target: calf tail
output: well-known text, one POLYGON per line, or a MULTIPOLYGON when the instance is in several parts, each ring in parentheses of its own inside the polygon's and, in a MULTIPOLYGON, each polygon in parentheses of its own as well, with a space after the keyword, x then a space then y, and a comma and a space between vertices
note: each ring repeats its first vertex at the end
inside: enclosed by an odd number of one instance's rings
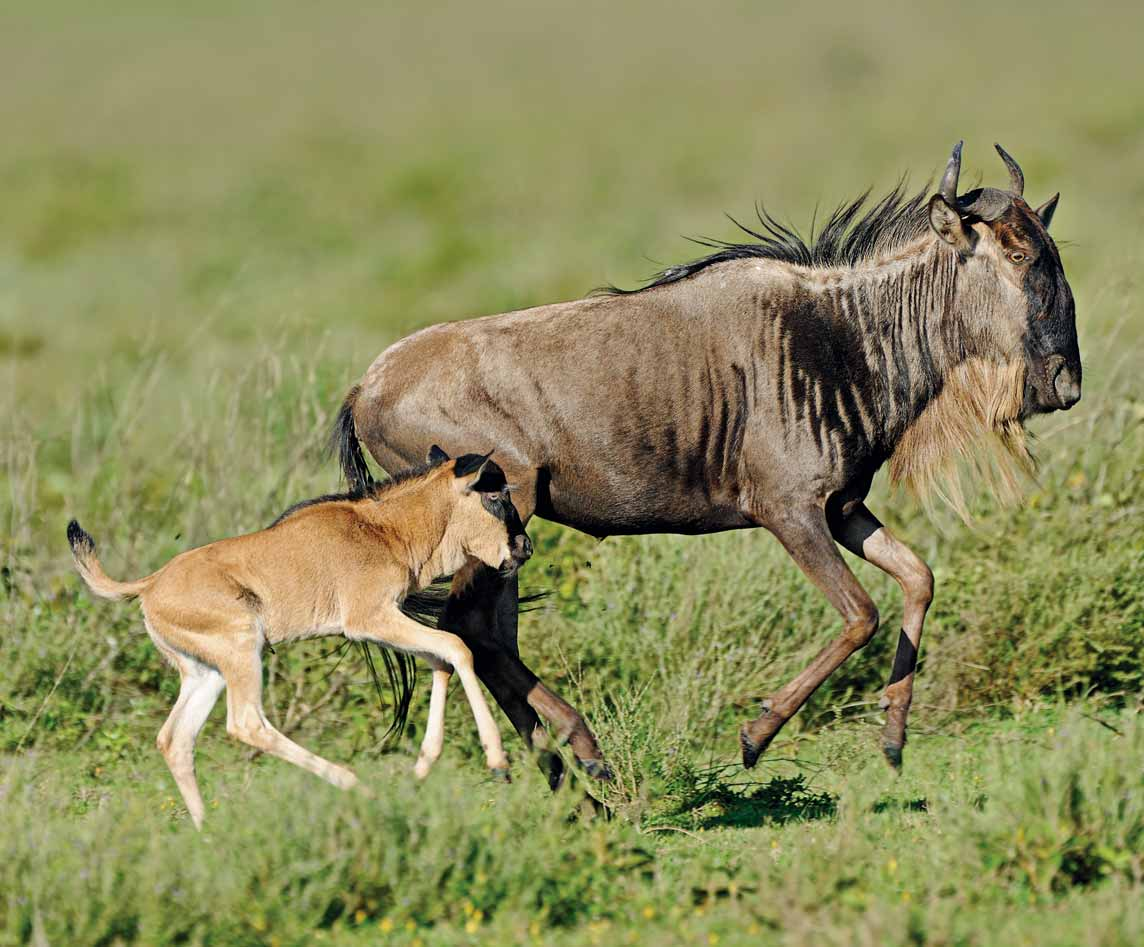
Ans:
POLYGON ((375 485, 356 433, 353 413, 355 404, 361 390, 360 385, 355 385, 348 393, 336 417, 329 441, 330 452, 336 455, 351 492, 364 492, 375 485))
POLYGON ((75 566, 81 577, 92 592, 99 597, 111 600, 134 599, 143 593, 151 584, 153 575, 131 582, 121 582, 111 579, 104 571, 97 557, 95 543, 92 537, 80 526, 76 520, 72 519, 67 526, 67 536, 73 555, 75 566))

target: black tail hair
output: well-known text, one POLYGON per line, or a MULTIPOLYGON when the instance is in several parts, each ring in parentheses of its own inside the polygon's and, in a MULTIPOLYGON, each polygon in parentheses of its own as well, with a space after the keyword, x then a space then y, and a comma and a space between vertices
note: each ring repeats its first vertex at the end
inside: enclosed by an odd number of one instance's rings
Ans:
MULTIPOLYGON (((384 666, 390 692, 394 701, 393 718, 382 739, 387 739, 392 735, 401 736, 405 729, 415 687, 416 677, 416 664, 413 656, 399 652, 394 652, 380 645, 375 644, 384 666)), ((381 678, 377 668, 369 642, 359 641, 358 645, 373 683, 378 699, 379 705, 383 705, 383 691, 381 678)))
POLYGON ((93 538, 80 525, 77 520, 72 518, 67 525, 67 538, 73 553, 80 556, 93 554, 96 548, 93 538))
MULTIPOLYGON (((451 591, 452 576, 438 578, 426 588, 409 593, 400 605, 400 610, 408 617, 419 623, 435 629, 442 628, 441 623, 451 591)), ((551 594, 549 589, 518 596, 518 614, 534 610, 539 607, 535 604, 545 599, 551 594)))
POLYGON ((353 409, 360 392, 360 385, 355 385, 348 393, 336 417, 329 441, 329 451, 336 455, 351 492, 363 493, 375 485, 356 433, 353 415, 353 409))
MULTIPOLYGON (((393 719, 383 738, 403 735, 411 705, 416 681, 416 663, 413 656, 400 652, 394 652, 380 645, 375 645, 381 657, 385 669, 388 687, 394 702, 393 719)), ((441 627, 440 623, 450 597, 452 576, 437 579, 426 588, 409 593, 399 606, 402 613, 421 624, 436 629, 441 627)), ((378 697, 379 705, 383 703, 383 683, 368 642, 358 642, 363 657, 378 697)), ((519 596, 518 609, 521 613, 535 609, 536 603, 549 596, 548 590, 519 596)))

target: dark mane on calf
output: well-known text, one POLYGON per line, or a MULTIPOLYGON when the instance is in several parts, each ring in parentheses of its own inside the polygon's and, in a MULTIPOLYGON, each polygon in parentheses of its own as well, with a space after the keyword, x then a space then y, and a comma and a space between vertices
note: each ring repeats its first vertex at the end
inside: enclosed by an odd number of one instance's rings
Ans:
POLYGON ((821 231, 815 237, 813 223, 809 238, 805 239, 792 227, 779 221, 760 204, 756 208, 759 229, 753 229, 732 218, 733 224, 758 242, 740 243, 709 238, 691 238, 693 243, 716 250, 707 256, 663 269, 642 286, 630 291, 609 285, 597 291, 604 294, 625 295, 682 281, 715 264, 741 259, 764 259, 811 267, 852 266, 905 244, 928 232, 927 199, 929 185, 911 196, 907 195, 904 181, 860 214, 870 198, 868 191, 849 203, 842 204, 832 213, 821 231))
POLYGON ((365 489, 334 494, 327 494, 295 503, 282 512, 267 528, 273 528, 295 513, 303 509, 330 502, 364 499, 369 494, 365 489))
POLYGON ((292 515, 304 509, 325 503, 369 499, 380 499, 393 488, 424 476, 441 465, 445 461, 426 462, 426 463, 401 471, 384 481, 372 481, 367 485, 339 493, 332 493, 297 502, 286 509, 271 523, 269 528, 276 526, 292 515))

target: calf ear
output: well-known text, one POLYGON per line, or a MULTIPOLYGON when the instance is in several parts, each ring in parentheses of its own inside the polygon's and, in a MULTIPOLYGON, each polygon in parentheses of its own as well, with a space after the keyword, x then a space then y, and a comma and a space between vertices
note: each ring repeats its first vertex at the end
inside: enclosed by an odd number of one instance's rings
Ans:
POLYGON ((1036 209, 1036 212, 1046 230, 1050 227, 1060 196, 1059 192, 1036 209))
POLYGON ((437 445, 433 444, 428 451, 427 460, 429 464, 439 464, 449 460, 449 455, 441 448, 437 445))
POLYGON ((507 481, 503 470, 493 461, 486 459, 480 468, 474 480, 467 486, 467 490, 474 492, 490 494, 499 494, 507 488, 507 481))
POLYGON ((929 203, 929 219, 931 227, 943 240, 961 252, 967 252, 972 248, 971 231, 964 223, 958 210, 947 202, 941 194, 934 194, 929 203))

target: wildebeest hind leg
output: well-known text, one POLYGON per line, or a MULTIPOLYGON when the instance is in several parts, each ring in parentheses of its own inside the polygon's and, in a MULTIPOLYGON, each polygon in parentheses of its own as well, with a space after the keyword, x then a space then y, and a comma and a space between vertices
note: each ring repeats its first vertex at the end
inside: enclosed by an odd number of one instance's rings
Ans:
POLYGON ((933 575, 924 561, 907 546, 891 534, 864 505, 860 505, 847 516, 829 524, 836 539, 850 551, 877 566, 895 579, 903 590, 903 624, 889 681, 881 700, 881 707, 886 713, 886 723, 883 731, 882 748, 887 760, 896 768, 901 766, 908 714, 911 702, 917 657, 926 614, 933 597, 933 575))
MULTIPOLYGON (((520 659, 518 643, 519 583, 517 575, 506 579, 497 576, 495 605, 495 638, 500 647, 515 658, 524 674, 520 676, 522 691, 531 708, 555 725, 561 742, 567 742, 583 770, 592 778, 605 781, 612 779, 612 772, 604 760, 595 736, 578 710, 561 698, 535 677, 520 659)), ((543 747, 546 736, 542 729, 534 732, 533 744, 543 747)))
POLYGON ((744 766, 752 767, 781 728, 827 677, 851 655, 871 639, 878 627, 878 612, 873 602, 845 563, 831 535, 823 509, 815 505, 783 513, 782 517, 763 522, 779 539, 795 561, 840 613, 844 621, 843 634, 821 651, 804 671, 764 702, 764 714, 742 726, 740 737, 744 766))
POLYGON ((611 779, 611 773, 603 759, 594 736, 579 713, 547 688, 520 658, 517 641, 518 586, 516 577, 506 579, 484 566, 455 577, 453 589, 441 625, 460 635, 472 649, 477 674, 506 714, 528 747, 536 752, 538 764, 554 790, 563 782, 564 764, 559 755, 547 746, 547 736, 538 716, 538 712, 553 722, 561 742, 568 742, 581 766, 595 779, 611 779))
MULTIPOLYGON (((439 623, 441 627, 461 636, 472 653, 476 674, 505 713, 515 729, 530 749, 535 749, 536 734, 543 733, 543 728, 537 715, 527 703, 523 691, 519 691, 519 660, 503 649, 496 635, 495 593, 489 575, 484 575, 473 565, 454 577, 451 593, 439 623)), ((564 765, 558 754, 543 750, 538 755, 537 762, 553 790, 563 782, 564 765)), ((535 679, 524 667, 525 673, 535 679)))

